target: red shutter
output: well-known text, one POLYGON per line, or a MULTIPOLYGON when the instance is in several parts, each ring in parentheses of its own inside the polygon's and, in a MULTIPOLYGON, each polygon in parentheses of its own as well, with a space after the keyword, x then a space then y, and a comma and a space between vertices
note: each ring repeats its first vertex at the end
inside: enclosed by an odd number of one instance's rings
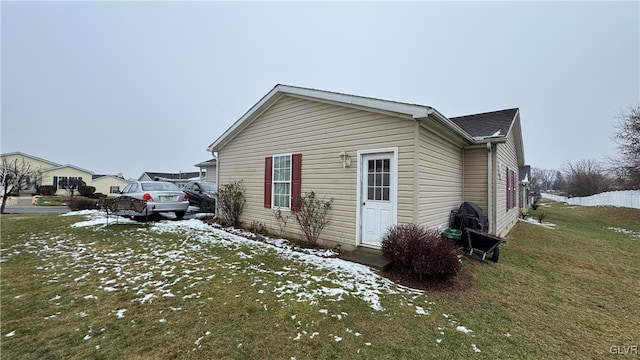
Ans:
POLYGON ((506 178, 507 182, 506 197, 507 195, 506 204, 506 210, 508 211, 511 207, 511 181, 511 173, 509 169, 507 167, 506 172, 506 178))
POLYGON ((264 191, 264 208, 271 208, 272 188, 272 161, 273 163, 272 157, 265 157, 264 191))
POLYGON ((517 207, 518 197, 517 195, 518 185, 515 171, 512 171, 512 206, 513 208, 517 207))
POLYGON ((302 154, 293 154, 292 157, 291 187, 291 208, 294 212, 300 210, 300 207, 296 200, 301 196, 301 166, 302 154))

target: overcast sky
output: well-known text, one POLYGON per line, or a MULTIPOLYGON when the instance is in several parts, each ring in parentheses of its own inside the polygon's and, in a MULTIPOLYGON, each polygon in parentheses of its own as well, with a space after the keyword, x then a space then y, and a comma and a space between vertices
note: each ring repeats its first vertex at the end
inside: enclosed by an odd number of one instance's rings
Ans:
POLYGON ((136 178, 146 171, 160 172, 197 171, 195 164, 212 158, 206 148, 278 83, 432 106, 448 117, 520 107, 526 163, 539 168, 560 168, 568 161, 604 158, 615 153, 613 124, 618 113, 640 103, 640 2, 350 2, 161 2, 1 2, 1 152, 19 151, 62 164, 70 164, 101 174, 123 173, 126 178, 136 178))

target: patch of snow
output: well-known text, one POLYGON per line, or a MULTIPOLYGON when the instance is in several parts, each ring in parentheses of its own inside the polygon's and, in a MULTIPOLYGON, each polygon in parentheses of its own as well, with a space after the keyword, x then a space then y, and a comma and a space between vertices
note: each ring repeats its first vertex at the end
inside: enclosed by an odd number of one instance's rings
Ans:
POLYGON ((436 339, 436 343, 438 344, 442 342, 442 339, 436 339))
POLYGON ((124 318, 124 315, 127 310, 125 309, 117 309, 115 313, 117 318, 120 319, 124 318))
POLYGON ((334 336, 334 340, 337 342, 338 342, 342 341, 342 337, 338 336, 334 336))
POLYGON ((72 211, 59 215, 62 216, 96 216, 102 213, 100 210, 80 210, 78 211, 72 211))
POLYGON ((517 220, 540 226, 552 229, 557 225, 553 223, 543 222, 541 223, 536 219, 532 217, 527 217, 527 219, 522 219, 520 218, 517 220))
POLYGON ((639 240, 640 240, 640 233, 629 230, 622 228, 612 227, 608 227, 609 230, 612 230, 618 233, 626 235, 632 239, 639 240))
POLYGON ((62 298, 60 297, 62 296, 57 295, 52 298, 48 300, 50 301, 56 301, 62 298))
POLYGON ((472 350, 476 353, 480 353, 481 351, 475 344, 471 344, 472 350))
POLYGON ((320 309, 319 312, 323 314, 328 314, 328 310, 326 309, 320 309))
POLYGON ((425 310, 421 307, 420 306, 416 306, 416 313, 420 315, 429 315, 429 312, 425 310))
POLYGON ((313 332, 310 337, 310 339, 312 339, 317 336, 319 336, 319 332, 313 332))
POLYGON ((464 333, 468 333, 473 332, 473 331, 463 326, 458 326, 457 325, 456 330, 464 333))
POLYGON ((16 334, 15 330, 10 332, 6 334, 5 333, 5 337, 11 337, 15 336, 15 332, 16 334))
POLYGON ((301 333, 297 333, 297 335, 293 340, 295 341, 300 340, 302 335, 301 333))

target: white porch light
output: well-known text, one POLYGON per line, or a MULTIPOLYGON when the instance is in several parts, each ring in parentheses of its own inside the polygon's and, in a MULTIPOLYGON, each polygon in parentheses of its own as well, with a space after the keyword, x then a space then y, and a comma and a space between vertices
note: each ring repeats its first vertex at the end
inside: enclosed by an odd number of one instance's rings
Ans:
POLYGON ((339 157, 342 162, 343 168, 346 168, 351 166, 351 160, 350 156, 345 152, 343 151, 339 153, 339 157))

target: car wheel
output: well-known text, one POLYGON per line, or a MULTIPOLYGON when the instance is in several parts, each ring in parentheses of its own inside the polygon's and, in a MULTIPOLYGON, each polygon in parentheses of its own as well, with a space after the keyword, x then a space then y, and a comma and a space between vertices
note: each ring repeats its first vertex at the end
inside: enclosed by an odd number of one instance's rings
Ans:
POLYGON ((181 219, 183 219, 186 213, 187 212, 184 211, 180 212, 175 212, 176 217, 180 220, 181 219))

